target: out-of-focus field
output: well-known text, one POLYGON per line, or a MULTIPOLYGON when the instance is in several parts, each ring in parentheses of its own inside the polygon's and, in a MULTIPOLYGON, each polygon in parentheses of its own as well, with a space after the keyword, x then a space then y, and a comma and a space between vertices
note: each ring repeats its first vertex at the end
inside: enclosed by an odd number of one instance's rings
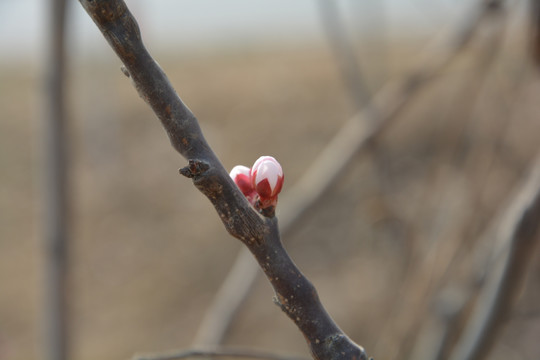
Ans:
MULTIPOLYGON (((323 302, 339 325, 377 359, 392 359, 399 346, 410 354, 417 340, 425 334, 426 322, 436 310, 432 296, 443 288, 455 298, 465 295, 470 287, 472 250, 481 233, 519 183, 538 150, 540 91, 538 75, 527 61, 524 42, 515 38, 503 40, 500 51, 483 59, 486 47, 480 36, 455 63, 417 96, 388 129, 357 157, 284 242, 294 260, 317 287, 323 302)), ((71 219, 69 304, 71 349, 74 360, 126 359, 136 352, 150 352, 189 347, 205 311, 240 248, 239 242, 227 235, 209 202, 177 170, 187 162, 172 149, 161 125, 119 70, 120 64, 111 54, 106 60, 75 61, 70 65, 68 83, 70 130, 71 219)), ((185 101, 199 119, 205 134, 227 169, 237 164, 250 165, 259 155, 273 155, 282 163, 286 176, 284 195, 338 129, 356 110, 346 91, 332 54, 325 48, 251 49, 156 57, 185 101)), ((39 185, 42 171, 41 145, 42 113, 40 72, 34 66, 0 66, 0 359, 39 359, 42 343, 40 332, 42 280, 41 215, 39 185)), ((292 323, 272 304, 272 290, 262 276, 229 334, 226 344, 265 348, 284 353, 308 355, 305 342, 292 323)), ((540 354, 538 335, 540 331, 540 265, 537 257, 509 324, 490 359, 537 359, 540 354)), ((369 82, 374 91, 387 79, 398 78, 415 61, 422 44, 411 42, 390 47, 384 64, 369 54, 364 59, 369 82)))

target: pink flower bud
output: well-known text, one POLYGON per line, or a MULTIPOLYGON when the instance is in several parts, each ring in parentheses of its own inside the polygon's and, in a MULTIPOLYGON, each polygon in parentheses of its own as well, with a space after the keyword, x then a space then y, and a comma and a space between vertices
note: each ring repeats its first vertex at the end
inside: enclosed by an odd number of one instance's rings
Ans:
POLYGON ((281 166, 276 159, 270 156, 261 156, 254 164, 251 170, 251 178, 252 186, 259 195, 262 204, 268 203, 268 205, 275 205, 277 200, 277 196, 281 190, 284 179, 284 175, 281 166))
POLYGON ((251 195, 255 191, 252 187, 251 176, 251 169, 245 166, 237 165, 231 170, 230 175, 236 184, 245 196, 251 195))

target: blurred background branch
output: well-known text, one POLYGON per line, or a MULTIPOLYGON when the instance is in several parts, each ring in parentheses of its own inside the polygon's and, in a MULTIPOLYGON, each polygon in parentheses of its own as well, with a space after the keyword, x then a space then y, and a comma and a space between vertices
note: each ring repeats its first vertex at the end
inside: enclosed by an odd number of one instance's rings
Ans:
MULTIPOLYGON (((383 4, 346 0, 336 1, 333 18, 356 62, 372 108, 378 110, 370 125, 367 112, 352 95, 335 49, 315 1, 186 0, 181 2, 130 0, 130 7, 140 21, 146 43, 192 109, 226 167, 252 163, 259 153, 277 156, 287 175, 277 213, 288 250, 317 287, 322 300, 344 330, 381 359, 449 359, 469 341, 491 347, 487 360, 537 360, 540 348, 537 336, 540 326, 540 267, 538 246, 529 252, 520 287, 494 293, 511 251, 498 227, 516 188, 521 188, 538 153, 540 86, 537 69, 538 1, 471 1, 385 0, 383 4), (489 320, 494 326, 472 326, 489 320)), ((177 177, 178 159, 164 140, 162 131, 119 70, 119 63, 79 6, 68 17, 73 41, 68 43, 69 71, 59 62, 69 86, 69 144, 65 161, 70 175, 63 189, 47 191, 41 169, 54 170, 45 159, 48 107, 36 108, 43 98, 43 75, 51 64, 49 22, 52 3, 30 0, 0 2, 0 203, 0 358, 19 360, 44 357, 53 336, 62 340, 71 360, 128 358, 138 349, 152 353, 171 348, 189 348, 194 344, 224 343, 228 349, 246 345, 309 357, 301 334, 268 301, 272 288, 258 279, 259 270, 239 244, 217 245, 224 232, 213 210, 191 186, 177 177), (58 191, 76 196, 76 202, 66 198, 66 232, 69 236, 69 300, 45 283, 44 229, 55 223, 45 201, 58 191), (67 336, 41 328, 47 317, 62 318, 42 308, 47 291, 63 302, 70 315, 67 336), (236 275, 226 275, 238 255, 253 263, 236 262, 236 275), (228 287, 230 298, 215 292, 228 287)))
POLYGON ((333 1, 317 0, 321 22, 327 36, 329 46, 334 54, 344 83, 347 88, 353 102, 359 111, 370 106, 371 92, 362 73, 360 64, 357 58, 355 48, 350 40, 346 30, 344 26, 345 22, 340 14, 339 4, 333 1))
MULTIPOLYGON (((282 235, 286 240, 288 233, 294 231, 295 224, 300 224, 303 217, 311 207, 315 206, 332 185, 345 170, 356 154, 362 149, 392 121, 399 115, 399 111, 425 86, 450 64, 465 47, 481 25, 481 21, 491 10, 491 6, 485 6, 485 2, 481 1, 478 9, 468 21, 449 31, 450 34, 429 44, 418 56, 423 60, 413 66, 415 67, 399 81, 389 81, 376 95, 372 101, 364 97, 365 107, 352 118, 346 122, 333 138, 313 161, 310 167, 306 168, 301 178, 283 194, 280 200, 280 227, 282 235)), ((233 266, 217 293, 200 326, 194 344, 199 345, 216 345, 222 342, 237 313, 251 290, 259 273, 256 271, 257 265, 251 260, 249 252, 241 250, 233 266)), ((343 41, 338 49, 348 45, 343 41)), ((355 79, 360 82, 360 78, 355 79)))
POLYGON ((536 0, 529 0, 530 4, 530 12, 531 32, 530 30, 531 36, 531 49, 532 57, 538 66, 540 63, 540 1, 536 0))
POLYGON ((44 360, 64 360, 68 358, 68 293, 67 289, 69 226, 70 215, 69 206, 68 147, 66 105, 66 48, 65 44, 66 8, 66 0, 53 0, 48 3, 48 28, 49 40, 46 47, 47 55, 44 95, 46 108, 43 129, 43 183, 42 189, 43 200, 42 219, 45 263, 43 288, 44 304, 43 312, 44 360))
POLYGON ((507 323, 515 303, 521 292, 523 284, 540 239, 540 157, 531 166, 529 176, 514 197, 503 215, 496 218, 497 222, 493 228, 497 231, 488 233, 492 237, 490 243, 499 245, 490 260, 491 264, 486 265, 482 270, 485 278, 483 287, 480 292, 474 312, 469 320, 453 353, 451 360, 481 360, 487 358, 504 327, 507 323))
POLYGON ((307 360, 307 358, 293 356, 279 355, 274 352, 249 349, 225 348, 214 348, 212 349, 198 349, 188 350, 150 355, 138 355, 134 356, 134 360, 172 360, 190 358, 201 358, 199 357, 208 358, 246 358, 266 360, 307 360))

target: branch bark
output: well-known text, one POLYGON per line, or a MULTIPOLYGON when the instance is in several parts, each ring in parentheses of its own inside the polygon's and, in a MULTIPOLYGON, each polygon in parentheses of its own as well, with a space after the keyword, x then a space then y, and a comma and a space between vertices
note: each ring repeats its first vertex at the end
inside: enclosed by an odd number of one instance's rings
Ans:
POLYGON ((150 106, 160 120, 166 131, 173 147, 189 161, 188 165, 180 170, 181 174, 192 179, 195 185, 212 203, 229 233, 243 242, 253 254, 274 288, 276 295, 274 300, 302 332, 315 359, 367 359, 364 349, 350 340, 339 328, 324 309, 313 286, 295 265, 283 247, 280 238, 276 217, 266 217, 256 212, 236 186, 204 138, 196 118, 176 93, 165 74, 144 47, 138 25, 123 0, 79 0, 125 66, 125 73, 130 76, 139 94, 150 106))
POLYGON ((194 357, 213 358, 231 357, 236 358, 246 358, 266 360, 305 360, 307 359, 294 356, 287 356, 277 355, 274 353, 257 350, 245 349, 219 348, 207 349, 195 349, 176 352, 172 352, 165 354, 146 355, 134 356, 134 360, 177 360, 194 357))
MULTIPOLYGON (((280 197, 281 215, 281 232, 284 237, 306 214, 306 210, 315 204, 344 170, 357 153, 383 132, 398 115, 403 108, 414 99, 417 94, 448 66, 467 45, 474 36, 482 21, 491 11, 491 7, 483 0, 479 0, 477 7, 465 22, 441 39, 437 38, 422 51, 419 61, 402 80, 390 81, 373 97, 368 105, 346 122, 303 174, 301 178, 280 197)), ((255 264, 245 249, 241 249, 232 268, 216 295, 199 328, 194 344, 199 345, 216 345, 222 342, 232 320, 249 293, 258 275, 255 264)))

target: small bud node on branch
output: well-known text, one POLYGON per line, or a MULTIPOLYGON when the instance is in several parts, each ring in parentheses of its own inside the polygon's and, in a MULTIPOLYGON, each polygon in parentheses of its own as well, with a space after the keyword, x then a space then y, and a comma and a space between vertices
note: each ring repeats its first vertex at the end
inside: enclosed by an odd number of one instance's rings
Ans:
POLYGON ((179 169, 180 174, 188 178, 192 178, 196 180, 198 178, 204 174, 210 167, 211 166, 207 163, 199 160, 189 159, 188 164, 186 167, 179 169))
POLYGON ((131 77, 129 72, 127 68, 123 65, 120 68, 120 69, 125 76, 129 78, 131 77))

